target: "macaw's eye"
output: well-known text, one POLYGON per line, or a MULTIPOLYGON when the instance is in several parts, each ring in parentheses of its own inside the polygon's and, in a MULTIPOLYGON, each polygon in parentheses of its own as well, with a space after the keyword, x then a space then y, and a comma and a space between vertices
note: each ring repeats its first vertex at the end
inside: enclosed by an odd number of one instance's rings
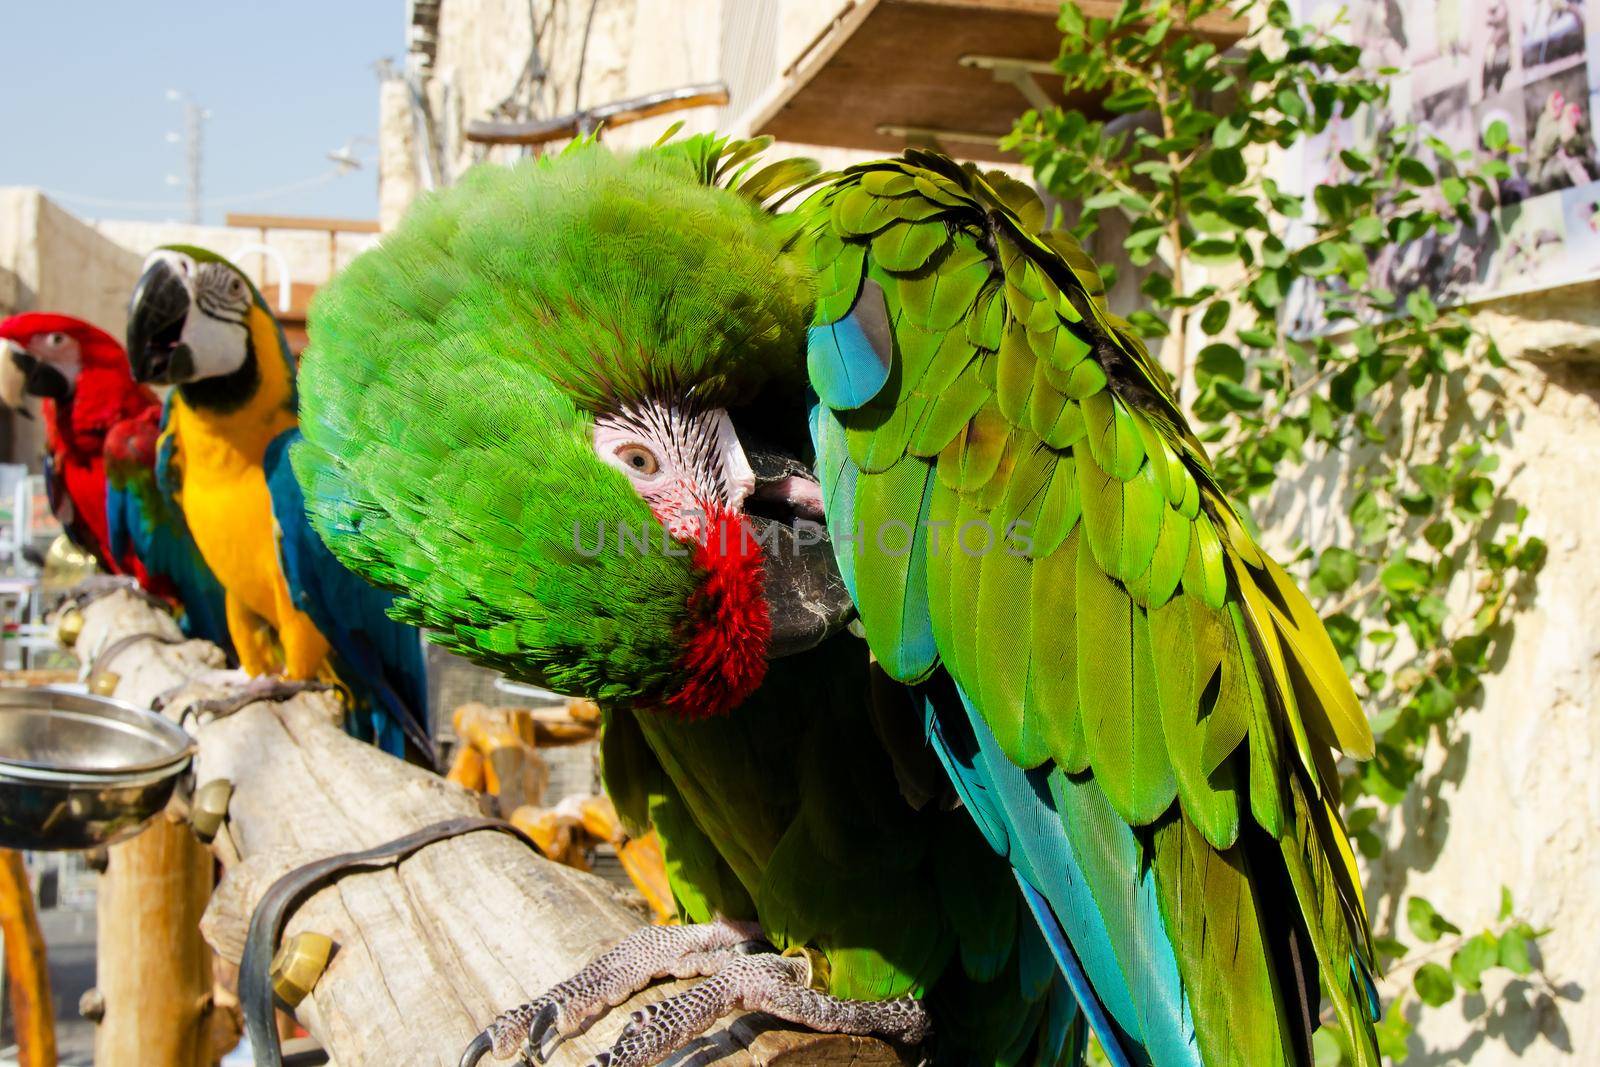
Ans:
POLYGON ((236 276, 232 276, 229 280, 229 291, 232 296, 237 297, 243 296, 245 289, 243 280, 236 276))
POLYGON ((641 476, 647 477, 656 474, 661 467, 657 456, 647 448, 638 444, 628 444, 619 447, 615 454, 629 472, 641 476))
POLYGON ((45 342, 48 347, 53 349, 61 347, 67 339, 65 334, 61 332, 52 332, 46 336, 45 342))

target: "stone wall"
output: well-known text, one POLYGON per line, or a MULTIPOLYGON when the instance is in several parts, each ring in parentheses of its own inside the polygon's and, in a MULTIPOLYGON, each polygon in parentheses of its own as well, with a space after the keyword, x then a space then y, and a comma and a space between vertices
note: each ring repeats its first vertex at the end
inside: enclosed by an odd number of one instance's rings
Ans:
POLYGON ((1530 511, 1526 529, 1549 544, 1548 560, 1512 623, 1515 635, 1508 655, 1460 722, 1465 740, 1448 754, 1436 744, 1420 782, 1389 830, 1390 851, 1373 866, 1367 887, 1375 921, 1400 930, 1402 940, 1415 943, 1403 926, 1404 898, 1421 894, 1469 933, 1495 923, 1503 884, 1529 922, 1553 931, 1542 943, 1542 975, 1486 982, 1484 992, 1425 1013, 1406 1062, 1416 1067, 1593 1064, 1600 1048, 1600 955, 1595 950, 1595 932, 1600 929, 1600 622, 1600 423, 1600 285, 1586 284, 1500 301, 1481 308, 1476 317, 1512 363, 1504 380, 1512 400, 1512 432, 1503 453, 1510 494, 1530 511))

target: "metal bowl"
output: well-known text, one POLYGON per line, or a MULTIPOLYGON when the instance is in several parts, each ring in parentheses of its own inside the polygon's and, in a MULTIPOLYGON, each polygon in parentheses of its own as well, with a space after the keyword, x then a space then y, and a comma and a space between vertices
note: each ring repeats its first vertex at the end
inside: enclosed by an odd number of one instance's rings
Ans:
POLYGON ((194 751, 191 738, 179 727, 157 714, 120 701, 73 691, 65 686, 0 690, 0 847, 36 850, 74 850, 108 844, 131 836, 166 805, 182 773, 187 769, 194 751))

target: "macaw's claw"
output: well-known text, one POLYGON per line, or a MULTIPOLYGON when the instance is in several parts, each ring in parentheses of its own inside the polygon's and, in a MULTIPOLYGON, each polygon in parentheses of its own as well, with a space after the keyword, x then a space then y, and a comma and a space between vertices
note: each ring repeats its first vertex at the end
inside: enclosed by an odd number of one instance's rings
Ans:
POLYGON ((323 682, 291 680, 269 676, 261 676, 253 679, 235 693, 226 697, 207 698, 194 701, 183 710, 184 717, 192 716, 203 722, 226 717, 253 703, 264 701, 283 701, 303 692, 327 691, 333 687, 323 682))
POLYGON ((620 1004, 657 979, 698 977, 713 974, 761 931, 754 924, 720 920, 714 923, 674 927, 647 927, 634 932, 571 977, 559 983, 538 998, 499 1015, 464 1054, 462 1064, 475 1063, 480 1043, 486 1038, 495 1058, 508 1059, 520 1054, 534 1063, 544 1063, 563 1039, 580 1032, 615 1005, 620 1004))
POLYGON ((849 1001, 810 989, 811 967, 808 958, 776 955, 754 924, 720 920, 711 924, 640 929, 535 1000, 501 1014, 477 1037, 462 1057, 461 1067, 473 1067, 486 1053, 503 1060, 519 1056, 542 1065, 565 1038, 580 1032, 606 1012, 657 979, 703 977, 708 980, 681 993, 633 1012, 611 1049, 594 1058, 589 1067, 647 1067, 661 1062, 736 1008, 761 1011, 819 1032, 877 1035, 912 1045, 921 1044, 931 1029, 921 1002, 909 997, 888 1001, 849 1001))
POLYGON ((732 956, 706 981, 674 997, 648 1005, 633 1014, 612 1048, 593 1059, 588 1067, 650 1067, 661 1062, 736 1008, 764 1012, 815 1031, 854 1034, 874 1034, 912 1045, 921 1044, 931 1029, 921 1002, 909 997, 886 1001, 848 1001, 809 988, 810 964, 805 958, 766 954, 732 956))

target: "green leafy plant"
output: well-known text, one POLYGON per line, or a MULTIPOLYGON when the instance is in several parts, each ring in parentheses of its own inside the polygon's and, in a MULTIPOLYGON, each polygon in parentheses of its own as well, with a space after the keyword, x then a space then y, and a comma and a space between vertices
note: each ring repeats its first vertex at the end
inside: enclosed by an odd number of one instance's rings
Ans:
MULTIPOLYGON (((1107 259, 1121 258, 1138 282, 1104 269, 1110 297, 1171 371, 1226 490, 1259 517, 1270 543, 1287 527, 1314 531, 1316 543, 1300 545, 1297 563, 1371 714, 1379 742, 1375 760, 1349 768, 1343 790, 1349 829, 1364 856, 1379 856, 1402 799, 1425 784, 1425 747, 1457 744, 1466 713, 1511 635, 1510 609, 1544 559, 1545 545, 1522 531, 1525 512, 1508 494, 1500 449, 1510 426, 1504 364, 1494 344, 1448 304, 1476 281, 1460 270, 1494 225, 1500 183, 1512 177, 1505 127, 1491 126, 1478 152, 1463 152, 1389 115, 1386 72, 1361 69, 1361 53, 1333 28, 1300 25, 1282 0, 1140 4, 1130 0, 1111 18, 1090 17, 1073 2, 1061 10, 1062 47, 1057 63, 1068 98, 1101 100, 1106 118, 1058 108, 1025 112, 1004 144, 1028 162, 1042 188, 1073 209, 1055 220, 1107 259), (1326 180, 1306 189, 1275 164, 1287 148, 1313 141, 1336 147, 1326 180), (1331 485, 1341 503, 1324 515, 1311 488, 1331 485), (1233 47, 1218 47, 1231 25, 1252 27, 1233 47)), ((1539 932, 1506 911, 1495 928, 1466 939, 1419 897, 1407 904, 1412 933, 1428 950, 1407 951, 1391 930, 1379 930, 1392 974, 1413 976, 1389 1006, 1382 1030, 1387 1054, 1401 1059, 1409 1032, 1406 999, 1434 1008, 1476 988, 1485 970, 1527 973, 1539 932)), ((1329 1031, 1318 1056, 1338 1063, 1340 1037, 1329 1031)))

